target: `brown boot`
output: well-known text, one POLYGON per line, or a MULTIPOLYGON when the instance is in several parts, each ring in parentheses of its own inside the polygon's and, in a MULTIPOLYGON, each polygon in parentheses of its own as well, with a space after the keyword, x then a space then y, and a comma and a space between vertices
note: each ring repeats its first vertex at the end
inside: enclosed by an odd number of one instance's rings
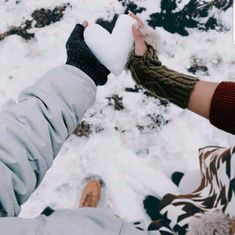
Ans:
POLYGON ((81 196, 80 205, 79 207, 81 208, 92 207, 94 208, 98 206, 97 205, 100 199, 101 188, 101 184, 99 180, 92 180, 88 182, 83 191, 81 196))

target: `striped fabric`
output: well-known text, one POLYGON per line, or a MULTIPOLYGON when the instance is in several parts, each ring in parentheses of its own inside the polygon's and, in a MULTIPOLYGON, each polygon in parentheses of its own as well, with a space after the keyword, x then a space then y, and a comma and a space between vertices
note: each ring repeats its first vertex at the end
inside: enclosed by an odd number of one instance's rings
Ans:
POLYGON ((190 194, 184 195, 176 195, 168 194, 163 197, 160 206, 160 212, 163 216, 163 220, 155 221, 150 226, 150 230, 156 229, 158 234, 164 235, 177 234, 183 235, 187 233, 188 225, 191 217, 198 213, 204 213, 212 209, 216 208, 223 211, 227 215, 231 217, 235 216, 235 152, 235 148, 226 149, 219 147, 206 147, 202 149, 201 148, 199 157, 200 161, 201 179, 201 184, 195 191, 190 194))

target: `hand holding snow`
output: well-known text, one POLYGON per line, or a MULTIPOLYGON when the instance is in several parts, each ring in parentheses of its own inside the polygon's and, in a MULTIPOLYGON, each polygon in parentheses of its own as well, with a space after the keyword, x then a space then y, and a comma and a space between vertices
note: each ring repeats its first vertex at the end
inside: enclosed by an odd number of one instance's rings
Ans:
POLYGON ((132 32, 132 25, 136 23, 134 19, 127 15, 120 15, 113 30, 112 34, 111 34, 101 26, 97 24, 92 24, 87 27, 84 33, 85 42, 100 62, 107 68, 116 76, 120 75, 124 69, 130 52, 133 46, 134 38, 132 32))

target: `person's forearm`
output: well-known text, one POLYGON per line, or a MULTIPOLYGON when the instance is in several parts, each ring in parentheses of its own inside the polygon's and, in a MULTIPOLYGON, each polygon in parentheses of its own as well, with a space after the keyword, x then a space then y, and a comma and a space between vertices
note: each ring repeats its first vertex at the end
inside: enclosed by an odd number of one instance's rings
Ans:
POLYGON ((194 89, 190 97, 188 109, 197 114, 208 119, 209 119, 210 114, 210 110, 212 98, 218 85, 218 83, 209 82, 203 81, 198 81, 196 84, 194 89))
POLYGON ((20 205, 26 201, 34 190, 39 185, 68 136, 72 133, 88 108, 93 104, 96 94, 96 88, 95 84, 86 74, 74 67, 69 65, 65 65, 50 71, 34 85, 24 90, 20 95, 18 104, 5 108, 0 115, 0 198, 0 216, 17 216, 20 210, 20 205))
POLYGON ((218 128, 230 133, 235 134, 235 82, 223 82, 219 84, 218 83, 202 81, 196 77, 195 77, 172 70, 164 66, 158 58, 155 50, 150 45, 144 56, 137 56, 133 52, 129 59, 127 68, 129 68, 133 77, 137 84, 141 85, 142 87, 151 92, 154 96, 163 98, 182 108, 186 108, 197 114, 210 120, 211 123, 218 128))
POLYGON ((221 129, 232 134, 235 134, 235 83, 233 82, 225 81, 217 85, 216 89, 212 98, 210 110, 210 117, 209 117, 211 124, 212 124, 220 129, 221 129))
POLYGON ((195 85, 189 98, 188 109, 193 112, 209 120, 211 124, 220 129, 231 134, 235 134, 235 82, 223 82, 219 83, 203 81, 198 81, 195 85))
POLYGON ((138 56, 133 52, 130 57, 127 66, 128 69, 130 69, 132 76, 136 83, 140 85, 147 90, 151 92, 154 96, 164 98, 178 106, 184 109, 188 107, 190 96, 196 84, 199 80, 198 78, 172 70, 163 65, 157 56, 156 52, 154 48, 148 45, 148 49, 144 55, 145 56, 138 56))

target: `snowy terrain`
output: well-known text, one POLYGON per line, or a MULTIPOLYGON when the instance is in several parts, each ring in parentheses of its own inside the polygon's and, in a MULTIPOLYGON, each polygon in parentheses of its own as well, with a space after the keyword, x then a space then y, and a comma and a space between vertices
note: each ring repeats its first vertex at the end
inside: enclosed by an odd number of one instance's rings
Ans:
MULTIPOLYGON (((91 133, 87 133, 88 137, 73 135, 69 138, 41 185, 24 206, 21 213, 21 217, 32 217, 38 215, 47 205, 56 208, 77 208, 83 179, 92 174, 101 176, 105 183, 103 191, 101 206, 109 208, 116 214, 128 221, 143 219, 147 224, 149 220, 144 211, 142 201, 146 195, 162 196, 170 192, 177 192, 177 188, 170 181, 171 174, 178 170, 185 172, 198 168, 198 148, 208 145, 214 145, 229 146, 235 143, 233 137, 209 125, 209 122, 187 111, 181 110, 172 105, 165 106, 160 105, 160 101, 146 95, 142 92, 127 92, 125 88, 134 88, 134 83, 128 73, 124 72, 120 77, 111 76, 106 86, 98 88, 96 104, 88 111, 83 119, 85 123, 90 125, 91 133), (115 109, 112 98, 106 99, 116 94, 121 97, 124 108, 120 110, 115 109)), ((80 22, 86 19, 92 22, 101 17, 111 20, 115 13, 124 13, 124 6, 118 0, 69 0, 65 2, 61 0, 23 0, 19 1, 7 0, 0 0, 0 32, 6 32, 12 24, 17 26, 29 18, 33 11, 40 8, 53 8, 61 4, 69 2, 72 7, 67 8, 62 19, 56 23, 40 28, 33 28, 29 31, 36 34, 34 39, 27 41, 16 35, 7 37, 0 42, 0 102, 1 108, 14 102, 22 89, 32 84, 46 72, 50 69, 63 64, 66 58, 65 43, 76 22, 80 22)), ((211 30, 206 32, 202 32, 196 29, 189 29, 189 36, 185 37, 178 34, 172 34, 161 28, 156 29, 160 39, 159 47, 160 59, 168 66, 184 73, 192 65, 193 57, 209 69, 195 74, 202 79, 210 81, 235 80, 235 47, 232 43, 232 8, 224 12, 216 13, 220 23, 227 29, 222 31, 211 30)), ((146 8, 140 15, 144 20, 148 20, 150 14, 160 10, 160 0, 140 0, 135 3, 146 8)), ((180 1, 179 6, 183 7, 189 0, 180 1)))

